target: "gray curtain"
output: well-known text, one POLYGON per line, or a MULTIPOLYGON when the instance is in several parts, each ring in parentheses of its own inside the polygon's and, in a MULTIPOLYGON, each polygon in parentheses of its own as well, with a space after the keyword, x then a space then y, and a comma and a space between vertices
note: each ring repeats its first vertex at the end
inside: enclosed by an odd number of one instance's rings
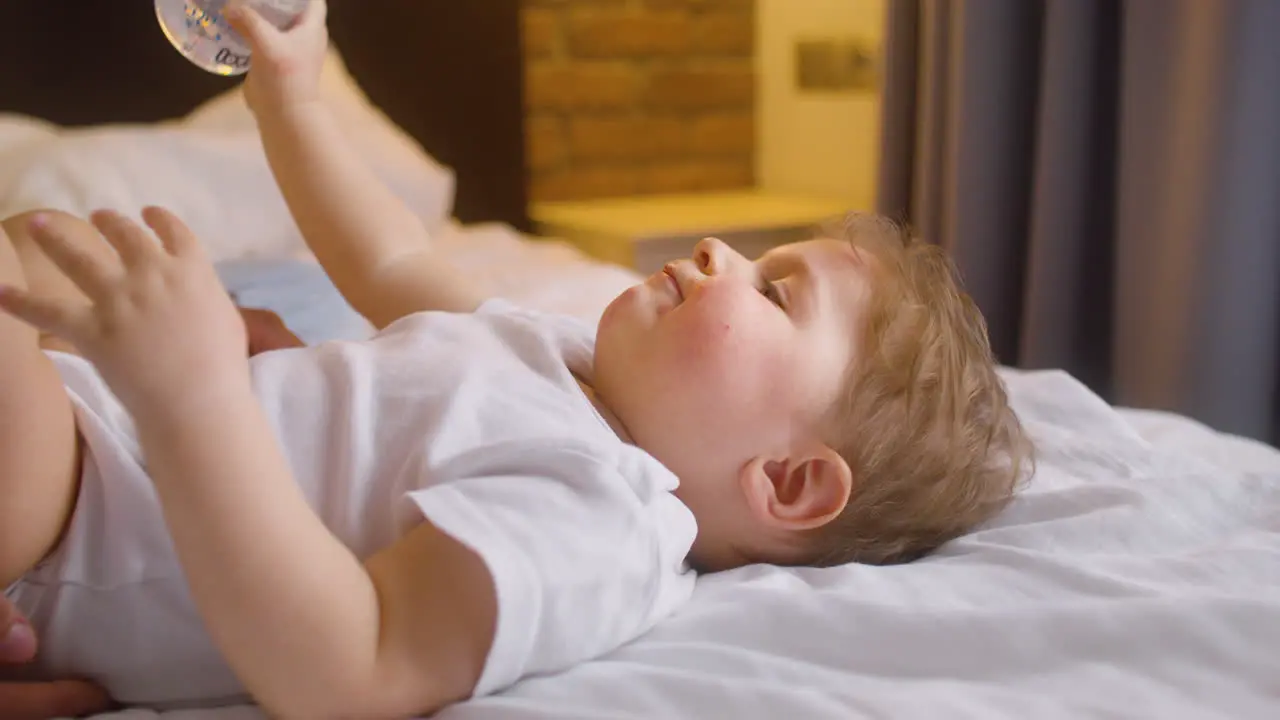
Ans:
POLYGON ((1221 429, 1276 443, 1280 434, 1280 0, 889 0, 878 211, 908 221, 920 234, 949 248, 990 324, 992 341, 1003 363, 1022 367, 1066 369, 1115 404, 1176 411, 1221 429))

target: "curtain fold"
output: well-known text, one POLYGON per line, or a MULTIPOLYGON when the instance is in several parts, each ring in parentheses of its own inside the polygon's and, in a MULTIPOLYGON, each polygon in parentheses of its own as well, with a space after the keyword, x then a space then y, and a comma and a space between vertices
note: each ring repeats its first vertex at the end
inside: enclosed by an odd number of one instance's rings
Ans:
POLYGON ((989 323, 993 345, 1001 361, 1014 366, 1064 368, 1116 404, 1179 411, 1220 429, 1276 443, 1280 436, 1280 70, 1280 1, 1254 0, 888 0, 878 211, 909 222, 919 234, 948 248, 989 323))

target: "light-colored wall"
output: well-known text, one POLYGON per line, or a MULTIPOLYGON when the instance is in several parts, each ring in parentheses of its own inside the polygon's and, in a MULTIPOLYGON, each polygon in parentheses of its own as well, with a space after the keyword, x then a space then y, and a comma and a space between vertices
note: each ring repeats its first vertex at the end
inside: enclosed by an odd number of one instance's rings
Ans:
POLYGON ((757 96, 757 182, 763 190, 830 197, 847 202, 851 209, 871 209, 874 204, 874 187, 878 159, 879 93, 804 94, 795 87, 795 39, 852 36, 874 43, 877 58, 883 41, 884 0, 757 0, 757 70, 759 89, 757 96))

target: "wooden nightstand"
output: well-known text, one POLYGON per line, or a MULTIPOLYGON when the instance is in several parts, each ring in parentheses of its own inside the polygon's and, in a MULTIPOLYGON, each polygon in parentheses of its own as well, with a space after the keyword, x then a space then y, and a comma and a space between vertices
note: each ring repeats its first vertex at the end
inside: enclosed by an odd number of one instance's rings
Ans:
POLYGON ((566 240, 592 256, 649 274, 658 270, 671 259, 689 257, 697 241, 709 236, 717 237, 753 260, 771 247, 811 237, 815 226, 848 212, 851 208, 834 200, 750 191, 649 196, 570 202, 535 203, 530 210, 538 235, 566 240))

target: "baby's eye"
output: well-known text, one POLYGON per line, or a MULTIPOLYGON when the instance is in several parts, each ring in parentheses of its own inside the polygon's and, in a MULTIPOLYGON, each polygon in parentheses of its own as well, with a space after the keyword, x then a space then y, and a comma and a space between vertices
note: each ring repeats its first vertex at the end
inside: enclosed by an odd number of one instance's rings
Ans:
POLYGON ((759 289, 762 295, 771 302, 780 308, 785 309, 783 300, 776 283, 768 281, 764 281, 759 289))

